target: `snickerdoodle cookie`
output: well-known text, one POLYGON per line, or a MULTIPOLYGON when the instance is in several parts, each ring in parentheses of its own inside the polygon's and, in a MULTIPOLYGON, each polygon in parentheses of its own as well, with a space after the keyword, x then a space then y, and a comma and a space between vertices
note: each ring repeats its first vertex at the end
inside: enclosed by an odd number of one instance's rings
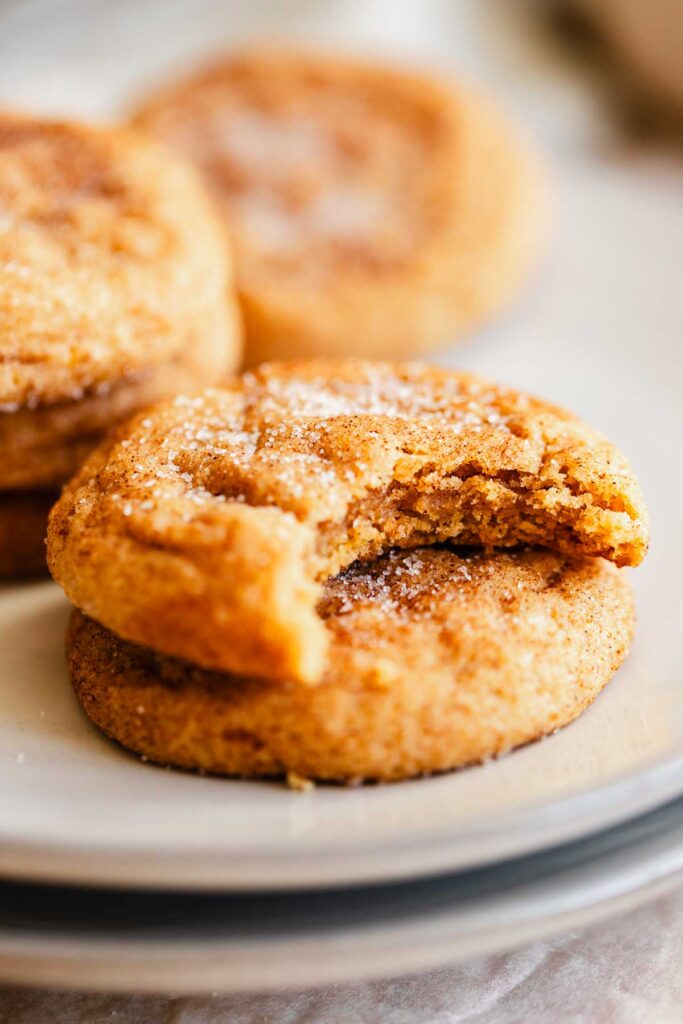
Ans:
POLYGON ((502 753, 569 723, 594 699, 627 654, 633 619, 631 595, 624 573, 603 560, 530 549, 488 555, 435 547, 388 554, 367 566, 357 566, 327 583, 318 611, 329 639, 330 655, 323 681, 314 689, 288 681, 268 682, 211 672, 124 641, 76 611, 66 643, 74 690, 89 717, 110 736, 152 761, 213 772, 252 776, 290 773, 317 779, 397 779, 460 766, 502 753))
POLYGON ((535 259, 544 235, 547 209, 542 178, 534 158, 490 102, 467 89, 434 78, 353 59, 274 49, 258 49, 230 55, 149 99, 135 116, 136 123, 196 160, 224 212, 235 245, 237 282, 245 320, 248 363, 295 356, 338 355, 397 358, 418 353, 453 339, 509 301, 518 292, 535 259))
POLYGON ((569 555, 602 556, 619 565, 636 565, 644 556, 649 536, 641 490, 626 459, 606 439, 574 417, 539 400, 465 374, 417 364, 313 361, 267 365, 235 379, 230 386, 170 402, 138 415, 96 451, 66 488, 50 519, 48 558, 52 573, 78 608, 122 637, 211 669, 279 679, 320 680, 329 662, 329 633, 316 610, 324 582, 359 559, 369 561, 389 550, 451 541, 490 549, 536 544, 569 555))
MULTIPOLYGON (((39 506, 45 489, 61 485, 112 422, 152 401, 214 382, 236 365, 241 343, 235 303, 229 296, 230 272, 223 231, 196 172, 153 142, 128 130, 49 121, 0 111, 0 502, 14 511, 36 491, 39 506)), ((0 530, 0 566, 11 563, 22 569, 11 528, 0 530)), ((36 530, 27 551, 41 546, 46 522, 31 514, 22 528, 25 535, 30 521, 36 530)))

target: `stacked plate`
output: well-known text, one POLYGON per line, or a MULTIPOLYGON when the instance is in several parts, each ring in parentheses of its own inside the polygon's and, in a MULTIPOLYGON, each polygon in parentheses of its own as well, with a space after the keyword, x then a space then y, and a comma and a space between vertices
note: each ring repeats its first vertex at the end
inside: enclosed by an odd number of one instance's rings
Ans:
MULTIPOLYGON (((38 984, 174 991, 230 990, 312 984, 418 970, 517 945, 633 905, 683 880, 683 681, 680 668, 683 562, 679 509, 683 504, 680 466, 682 351, 680 172, 673 163, 636 156, 602 160, 584 142, 593 122, 580 116, 581 92, 518 85, 511 98, 533 119, 555 167, 558 219, 554 252, 524 311, 471 346, 452 351, 444 360, 545 395, 576 410, 628 452, 645 490, 653 519, 653 549, 635 578, 639 623, 632 655, 607 690, 581 720, 552 738, 475 769, 390 786, 291 792, 281 785, 194 777, 143 765, 102 738, 86 721, 71 695, 61 652, 68 607, 50 582, 4 588, 0 598, 0 979, 38 984)), ((146 0, 142 4, 61 3, 59 25, 38 2, 13 5, 2 28, 0 87, 5 100, 73 113, 109 112, 134 82, 136 63, 147 66, 152 35, 167 59, 188 43, 215 48, 214 3, 166 4, 146 0), (99 46, 105 29, 110 52, 103 56, 99 46)), ((476 17, 462 4, 460 31, 448 34, 451 4, 425 3, 416 45, 427 53, 447 39, 468 67, 479 52, 477 72, 494 81, 502 77, 473 34, 476 17), (428 11, 439 32, 429 41, 428 11)), ((352 30, 332 26, 340 46, 352 30)))

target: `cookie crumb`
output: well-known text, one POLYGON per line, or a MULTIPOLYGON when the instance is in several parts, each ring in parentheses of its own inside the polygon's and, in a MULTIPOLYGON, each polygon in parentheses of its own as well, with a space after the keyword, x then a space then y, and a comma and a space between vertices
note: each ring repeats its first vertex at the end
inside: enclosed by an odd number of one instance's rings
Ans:
POLYGON ((313 790, 315 786, 314 781, 309 778, 302 776, 295 772, 288 772, 286 776, 286 783, 289 788, 298 791, 305 792, 313 790))

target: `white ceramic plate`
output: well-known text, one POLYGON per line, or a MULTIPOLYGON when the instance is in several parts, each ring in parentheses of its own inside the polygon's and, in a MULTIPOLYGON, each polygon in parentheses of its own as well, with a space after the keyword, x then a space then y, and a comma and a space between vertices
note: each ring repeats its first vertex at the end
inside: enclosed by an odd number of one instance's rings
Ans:
MULTIPOLYGON (((51 583, 4 589, 0 594, 0 872, 7 876, 146 886, 285 888, 386 880, 469 866, 552 845, 639 813, 683 791, 683 683, 680 669, 683 561, 679 511, 683 503, 680 468, 683 294, 680 166, 664 159, 594 148, 602 129, 587 94, 560 72, 525 60, 523 74, 481 28, 477 3, 453 5, 427 2, 407 27, 381 3, 369 1, 352 25, 337 5, 256 5, 259 12, 288 9, 289 32, 315 33, 324 7, 325 29, 340 41, 411 43, 420 55, 462 65, 472 73, 505 87, 507 98, 532 123, 553 164, 557 217, 551 252, 537 281, 513 315, 470 345, 447 354, 445 361, 482 371, 570 406, 623 445, 640 474, 652 513, 654 545, 645 565, 633 574, 639 610, 638 633, 630 660, 594 707, 570 729, 503 760, 453 775, 377 788, 292 793, 277 785, 190 777, 141 764, 99 736, 84 720, 69 691, 61 651, 67 606, 51 583)), ((247 18, 232 5, 198 2, 81 3, 13 4, 0 20, 0 91, 7 100, 53 109, 102 113, 114 109, 141 79, 184 50, 213 48, 247 18)))
POLYGON ((561 849, 484 870, 405 885, 322 893, 235 895, 142 894, 0 886, 0 980, 41 986, 174 993, 259 991, 353 981, 425 970, 502 951, 563 931, 580 928, 664 894, 683 879, 683 800, 626 825, 561 849))

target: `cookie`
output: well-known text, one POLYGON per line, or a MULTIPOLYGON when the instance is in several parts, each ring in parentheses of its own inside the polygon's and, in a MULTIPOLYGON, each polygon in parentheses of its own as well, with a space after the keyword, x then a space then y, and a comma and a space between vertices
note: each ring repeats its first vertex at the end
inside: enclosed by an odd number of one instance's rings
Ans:
POLYGON ((179 353, 196 345, 206 329, 223 334, 226 368, 235 363, 239 340, 228 299, 229 269, 224 234, 195 171, 134 131, 46 121, 2 112, 0 126, 0 407, 9 411, 81 398, 82 392, 177 358, 179 353))
POLYGON ((108 387, 101 386, 81 399, 0 415, 0 476, 3 486, 0 490, 0 578, 29 576, 47 573, 45 546, 48 512, 58 498, 61 484, 78 469, 85 458, 101 441, 107 429, 131 413, 162 397, 215 380, 222 372, 224 365, 223 346, 206 334, 194 349, 171 362, 159 365, 108 387))
POLYGON ((196 172, 152 142, 131 131, 49 121, 0 112, 0 505, 0 575, 33 573, 40 563, 45 570, 46 492, 53 495, 112 424, 153 401, 213 383, 235 368, 242 347, 237 305, 228 292, 231 278, 224 233, 196 172))
POLYGON ((209 672, 126 642, 76 611, 66 641, 73 688, 87 715, 112 738, 152 761, 211 772, 248 776, 293 774, 307 778, 343 781, 362 779, 391 780, 455 768, 498 755, 568 724, 591 703, 626 656, 633 626, 632 596, 623 572, 604 561, 531 549, 488 555, 436 547, 388 554, 369 566, 357 566, 328 583, 318 610, 329 637, 330 657, 323 681, 313 689, 291 682, 268 682, 209 672))
POLYGON ((345 355, 384 358, 411 356, 453 340, 515 298, 536 259, 546 230, 547 208, 543 178, 535 158, 489 101, 466 88, 427 76, 351 59, 274 49, 260 49, 229 55, 146 101, 133 121, 196 161, 223 211, 235 246, 237 282, 245 321, 247 363, 298 356, 345 355))
POLYGON ((466 374, 415 364, 316 361, 265 365, 236 379, 230 386, 166 403, 139 415, 97 450, 67 487, 51 515, 48 539, 49 569, 75 605, 121 637, 211 669, 279 679, 320 680, 329 659, 329 636, 316 610, 324 581, 359 560, 370 561, 391 548, 410 548, 448 541, 490 549, 535 544, 563 553, 602 556, 620 565, 636 565, 644 556, 648 538, 647 517, 640 488, 626 459, 603 437, 571 415, 541 401, 466 374))
POLYGON ((80 398, 31 408, 25 406, 14 412, 0 414, 0 481, 4 489, 58 486, 76 472, 86 456, 101 440, 110 427, 148 405, 181 392, 197 390, 220 379, 226 369, 223 332, 213 333, 207 330, 192 348, 179 353, 171 360, 151 366, 125 378, 101 384, 83 392, 80 398))

